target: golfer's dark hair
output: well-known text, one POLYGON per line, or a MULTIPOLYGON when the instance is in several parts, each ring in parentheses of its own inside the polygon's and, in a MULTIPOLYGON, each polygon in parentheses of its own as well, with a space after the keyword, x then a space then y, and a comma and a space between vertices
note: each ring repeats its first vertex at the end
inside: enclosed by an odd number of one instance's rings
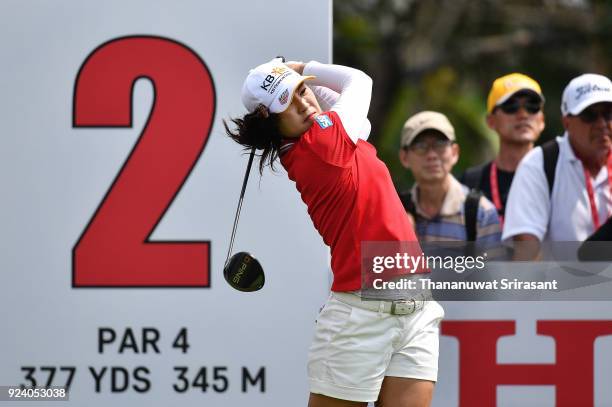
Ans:
POLYGON ((274 172, 274 162, 278 159, 282 136, 278 129, 278 115, 269 113, 266 107, 260 106, 255 112, 247 114, 241 118, 235 118, 230 120, 236 127, 235 131, 232 131, 224 119, 223 122, 227 135, 242 146, 249 151, 254 147, 258 150, 263 150, 260 154, 259 171, 262 176, 265 165, 269 165, 274 172))

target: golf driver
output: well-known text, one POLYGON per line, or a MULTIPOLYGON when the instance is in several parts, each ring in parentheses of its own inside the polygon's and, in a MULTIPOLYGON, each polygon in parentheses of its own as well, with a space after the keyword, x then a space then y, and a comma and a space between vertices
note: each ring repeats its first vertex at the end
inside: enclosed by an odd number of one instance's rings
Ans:
POLYGON ((229 248, 223 271, 224 277, 228 284, 239 291, 248 292, 256 291, 262 288, 265 282, 265 277, 263 269, 258 260, 249 253, 245 252, 241 252, 231 255, 241 209, 246 187, 255 153, 255 146, 251 151, 241 191, 232 231, 229 248))

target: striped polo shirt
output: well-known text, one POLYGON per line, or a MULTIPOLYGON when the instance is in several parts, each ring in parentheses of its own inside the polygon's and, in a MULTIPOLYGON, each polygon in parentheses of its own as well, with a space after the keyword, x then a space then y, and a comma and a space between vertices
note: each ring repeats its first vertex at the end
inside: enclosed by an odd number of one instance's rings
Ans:
MULTIPOLYGON (((415 230, 420 242, 453 241, 467 241, 467 235, 465 225, 464 204, 469 191, 468 187, 460 183, 450 174, 451 180, 450 187, 445 197, 439 214, 431 218, 420 209, 418 202, 418 184, 413 185, 411 192, 411 197, 415 206, 417 215, 415 230)), ((486 197, 482 196, 480 199, 477 213, 476 236, 476 244, 486 246, 493 245, 501 240, 501 230, 496 208, 486 197)))

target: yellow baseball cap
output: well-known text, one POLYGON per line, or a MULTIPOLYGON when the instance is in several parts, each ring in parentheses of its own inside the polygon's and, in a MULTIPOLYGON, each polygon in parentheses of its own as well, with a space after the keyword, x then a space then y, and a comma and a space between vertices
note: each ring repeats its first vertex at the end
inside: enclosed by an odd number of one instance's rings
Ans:
POLYGON ((534 92, 536 94, 544 101, 544 97, 542 93, 540 85, 533 79, 526 75, 519 73, 513 73, 500 77, 494 81, 488 96, 487 103, 487 112, 491 113, 495 107, 503 103, 516 93, 525 90, 534 92))

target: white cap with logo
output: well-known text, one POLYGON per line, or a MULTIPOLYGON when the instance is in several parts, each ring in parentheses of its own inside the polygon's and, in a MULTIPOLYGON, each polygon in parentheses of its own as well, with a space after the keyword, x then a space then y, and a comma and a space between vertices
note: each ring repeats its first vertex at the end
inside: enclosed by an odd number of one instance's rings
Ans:
POLYGON ((272 113, 280 113, 287 109, 292 100, 294 91, 304 80, 314 78, 313 76, 302 76, 283 63, 282 58, 274 58, 274 59, 251 70, 244 82, 242 89, 242 101, 247 110, 251 113, 258 109, 258 105, 263 105, 272 113))
POLYGON ((581 75, 571 80, 564 90, 562 98, 561 111, 563 116, 570 115, 577 115, 583 111, 587 107, 596 103, 605 102, 612 102, 612 81, 608 78, 602 75, 589 73, 581 75))

